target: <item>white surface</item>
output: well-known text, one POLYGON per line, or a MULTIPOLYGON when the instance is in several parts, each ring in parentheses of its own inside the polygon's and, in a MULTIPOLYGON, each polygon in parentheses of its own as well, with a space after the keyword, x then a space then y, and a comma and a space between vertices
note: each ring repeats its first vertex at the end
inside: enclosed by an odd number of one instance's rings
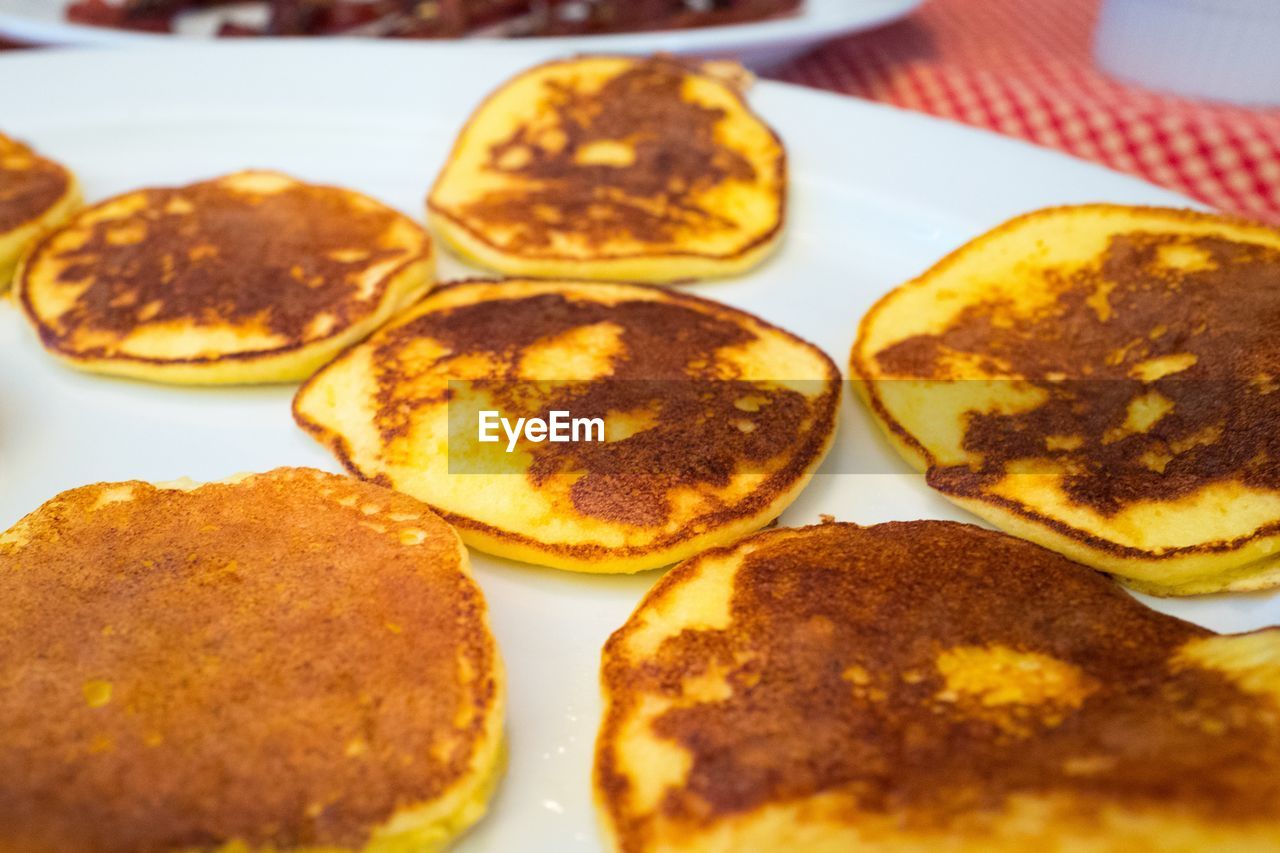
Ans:
MULTIPOLYGON (((28 83, 0 89, 3 130, 28 140, 79 172, 90 200, 143 185, 183 182, 245 167, 279 168, 308 179, 350 185, 420 217, 420 203, 460 124, 482 95, 521 65, 520 56, 478 48, 448 57, 409 46, 297 44, 285 47, 242 45, 134 52, 78 52, 0 57, 0 78, 28 83)), ((813 341, 844 364, 861 313, 883 292, 927 267, 957 244, 1010 216, 1043 205, 1094 200, 1181 205, 1181 198, 1117 174, 1017 142, 901 111, 768 82, 755 89, 750 100, 786 139, 793 171, 789 233, 780 254, 756 272, 736 280, 695 286, 692 291, 744 307, 813 341)), ((194 478, 204 480, 286 464, 338 469, 332 458, 294 426, 289 411, 292 387, 193 390, 93 377, 61 368, 43 352, 15 308, 6 301, 0 313, 0 530, 60 490, 99 480, 194 478)), ((458 848, 465 851, 598 851, 589 793, 590 752, 598 717, 598 653, 609 632, 621 625, 658 572, 629 577, 581 576, 473 555, 510 673, 510 767, 488 817, 458 848)), ((803 496, 781 518, 783 524, 815 523, 822 512, 861 523, 922 518, 972 519, 934 494, 884 443, 859 405, 846 398, 835 449, 803 496)), ((1158 607, 1220 630, 1243 630, 1280 622, 1280 596, 1261 594, 1158 602, 1158 607)), ((466 269, 446 256, 441 273, 455 277, 466 269)))
POLYGON ((1275 50, 1280 41, 1280 3, 1275 0, 1105 0, 1101 7, 1095 41, 1095 55, 1101 67, 1118 76, 1152 87, 1181 94, 1247 104, 1280 105, 1280 63, 1275 50))
MULTIPOLYGON (((668 52, 737 57, 756 70, 769 67, 808 50, 823 41, 852 32, 871 28, 904 16, 923 0, 807 0, 800 14, 786 18, 742 24, 666 32, 528 39, 520 42, 549 56, 588 52, 668 52)), ((65 20, 63 0, 0 0, 0 34, 18 40, 44 44, 91 45, 157 44, 174 40, 171 35, 142 33, 73 24, 65 20)), ((185 38, 206 38, 216 31, 224 11, 193 12, 180 19, 177 33, 185 38)), ((446 42, 416 42, 420 46, 449 50, 469 49, 476 41, 469 40, 453 46, 446 42)), ((262 16, 248 15, 255 22, 262 16)))

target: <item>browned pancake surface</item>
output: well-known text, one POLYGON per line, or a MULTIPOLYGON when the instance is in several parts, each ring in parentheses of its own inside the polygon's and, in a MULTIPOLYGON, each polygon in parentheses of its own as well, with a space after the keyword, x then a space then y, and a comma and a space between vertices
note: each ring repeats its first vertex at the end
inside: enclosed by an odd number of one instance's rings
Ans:
POLYGON ((0 135, 0 234, 17 228, 38 218, 46 212, 66 194, 71 182, 70 174, 59 165, 37 155, 23 144, 0 135))
POLYGON ((664 640, 652 657, 630 660, 624 649, 646 613, 696 575, 697 558, 668 573, 606 647, 603 681, 612 704, 601 733, 596 776, 623 850, 644 850, 656 817, 696 826, 826 792, 847 792, 851 813, 888 815, 902 831, 948 830, 977 810, 997 810, 1014 794, 1060 795, 1077 804, 1084 821, 1103 803, 1145 808, 1216 822, 1273 821, 1280 812, 1280 708, 1268 697, 1247 693, 1222 675, 1178 662, 1180 645, 1213 633, 1145 608, 1101 576, 1036 546, 1000 534, 950 522, 910 522, 862 528, 844 523, 762 533, 733 580, 730 625, 722 630, 685 630, 664 640), (692 757, 685 785, 668 789, 655 815, 634 815, 624 805, 629 787, 612 747, 646 693, 679 698, 682 683, 713 671, 727 679, 732 695, 668 710, 653 723, 654 733, 677 744, 692 757), (1038 698, 1036 676, 1016 666, 983 674, 983 653, 1002 648, 1049 661, 1038 698), (958 694, 943 676, 946 660, 969 663, 982 689, 958 694), (999 698, 1003 684, 1033 693, 1027 704, 999 698))
POLYGON ((746 505, 734 504, 699 520, 706 525, 741 515, 776 498, 812 462, 824 444, 834 418, 838 392, 835 366, 831 366, 832 387, 813 403, 797 390, 767 386, 728 375, 731 366, 712 357, 717 350, 753 340, 756 336, 721 306, 685 295, 669 294, 663 301, 621 300, 611 304, 567 298, 555 292, 508 299, 495 299, 426 313, 384 334, 376 350, 380 409, 375 418, 384 439, 390 441, 408 429, 415 407, 440 401, 412 397, 412 377, 481 356, 510 378, 477 379, 470 384, 490 393, 506 417, 547 417, 551 410, 572 411, 574 417, 605 418, 612 412, 649 412, 652 426, 621 441, 541 444, 531 451, 535 459, 525 475, 535 486, 560 473, 582 472, 569 491, 574 510, 586 516, 643 527, 659 527, 670 517, 669 493, 678 486, 726 486, 742 466, 763 465, 802 439, 791 464, 758 487, 746 505), (538 341, 555 339, 600 323, 621 328, 621 349, 610 358, 610 375, 589 381, 547 382, 536 395, 530 378, 517 378, 521 355, 538 341), (439 342, 445 353, 432 364, 423 364, 411 345, 425 338, 439 342), (739 427, 748 414, 740 405, 743 399, 754 400, 750 432, 739 427))
MULTIPOLYGON (((56 253, 58 284, 88 283, 73 307, 51 322, 41 321, 40 333, 47 346, 86 358, 113 356, 121 339, 141 326, 186 320, 195 325, 233 325, 281 335, 295 346, 330 335, 368 316, 378 305, 390 277, 383 274, 368 293, 367 275, 372 268, 400 258, 406 264, 417 259, 401 245, 386 249, 387 235, 403 221, 401 214, 337 188, 294 183, 282 190, 259 194, 235 188, 224 178, 177 188, 151 189, 129 194, 131 211, 89 225, 82 243, 56 253)), ((71 221, 70 228, 94 219, 97 208, 88 208, 71 221)), ((118 198, 98 206, 119 205, 118 198)), ((49 251, 47 240, 36 253, 49 251)))
POLYGON ((743 155, 716 141, 715 127, 725 116, 724 111, 687 100, 680 91, 691 69, 675 60, 657 57, 635 63, 593 92, 583 92, 550 79, 543 92, 548 119, 537 126, 523 125, 489 149, 488 169, 530 182, 518 191, 494 191, 463 208, 464 219, 518 228, 503 248, 515 252, 551 248, 557 231, 570 230, 595 247, 622 234, 641 243, 662 244, 699 227, 730 228, 736 224, 699 201, 699 194, 727 179, 755 180, 756 170, 743 155), (630 146, 629 162, 582 163, 582 155, 598 143, 617 145, 621 139, 630 146))
POLYGON ((1014 323, 1001 322, 1002 304, 984 303, 967 308, 941 333, 911 337, 873 355, 881 371, 897 377, 948 378, 946 359, 955 352, 980 355, 993 375, 1025 376, 1048 395, 1044 404, 1021 413, 972 413, 964 439, 965 449, 981 455, 982 469, 939 467, 929 471, 930 483, 947 493, 978 497, 1017 460, 1046 457, 1060 461, 1069 473, 1062 485, 1071 499, 1107 515, 1141 501, 1170 501, 1215 481, 1238 480, 1251 487, 1280 491, 1280 392, 1280 348, 1274 341, 1280 325, 1280 252, 1265 246, 1206 236, 1135 232, 1114 235, 1099 266, 1044 280, 1056 295, 1052 308, 1014 323), (1154 430, 1125 429, 1130 401, 1154 392, 1173 404, 1154 430), (1147 382, 1141 376, 1142 364, 1164 359, 1183 370, 1147 382), (1162 261, 1168 256, 1196 258, 1189 270, 1162 261), (1071 444, 1046 447, 1045 436, 1073 436, 1071 444))
POLYGON ((144 483, 84 487, 64 494, 40 510, 25 546, 0 545, 0 729, 0 848, 25 851, 150 851, 208 847, 236 837, 254 846, 356 845, 398 808, 431 800, 466 773, 494 693, 495 654, 478 588, 460 569, 457 539, 447 525, 411 497, 316 471, 283 469, 233 485, 211 485, 189 492, 157 489, 144 483))
MULTIPOLYGON (((779 137, 750 111, 741 96, 751 79, 741 68, 727 63, 696 63, 661 55, 652 57, 587 57, 548 63, 520 75, 490 97, 472 117, 428 201, 429 209, 474 240, 513 259, 613 261, 651 257, 676 265, 626 269, 625 277, 638 281, 671 280, 707 274, 709 267, 677 265, 696 258, 733 262, 763 248, 778 236, 783 218, 787 161, 779 137), (518 99, 507 90, 539 76, 518 99)), ((609 275, 584 265, 577 274, 608 280, 609 275)), ((468 251, 493 259, 473 246, 468 251)))

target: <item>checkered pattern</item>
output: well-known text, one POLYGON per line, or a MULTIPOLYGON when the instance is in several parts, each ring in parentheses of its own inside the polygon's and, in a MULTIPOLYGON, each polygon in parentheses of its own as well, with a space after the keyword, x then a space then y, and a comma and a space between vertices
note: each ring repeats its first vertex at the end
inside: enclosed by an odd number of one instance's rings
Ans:
POLYGON ((1090 51, 1098 0, 932 0, 906 21, 830 44, 778 71, 780 79, 869 98, 992 129, 1097 162, 1184 193, 1221 210, 1280 224, 1280 109, 1252 109, 1176 97, 1117 82, 1096 69, 1090 51))

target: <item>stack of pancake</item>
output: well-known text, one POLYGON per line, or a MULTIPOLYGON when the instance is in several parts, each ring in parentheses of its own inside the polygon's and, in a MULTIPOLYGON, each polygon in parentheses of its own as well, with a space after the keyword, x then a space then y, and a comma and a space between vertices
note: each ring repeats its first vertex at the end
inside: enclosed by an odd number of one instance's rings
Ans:
POLYGON ((76 180, 66 168, 0 136, 0 273, 46 350, 73 368, 155 382, 213 384, 301 381, 293 417, 355 476, 289 468, 208 484, 105 483, 64 491, 0 536, 0 853, 223 850, 438 851, 481 817, 501 772, 504 673, 465 547, 562 570, 619 574, 678 563, 605 645, 594 788, 609 843, 618 851, 854 850, 1272 850, 1280 848, 1280 630, 1224 637, 1144 608, 1097 569, 1143 591, 1174 595, 1280 586, 1280 231, 1202 213, 1097 205, 1032 212, 983 235, 880 300, 861 321, 849 366, 856 391, 894 446, 934 489, 1007 533, 940 521, 766 530, 807 485, 834 441, 841 375, 821 349, 747 312, 664 285, 741 273, 762 262, 782 238, 788 180, 783 142, 745 103, 748 76, 737 66, 662 58, 586 57, 540 65, 504 84, 471 115, 427 198, 428 223, 460 257, 510 277, 435 285, 433 240, 415 221, 359 193, 258 170, 126 193, 80 210, 76 180), (598 437, 546 443, 528 432, 482 438, 481 414, 527 423, 559 413, 602 424, 598 437))

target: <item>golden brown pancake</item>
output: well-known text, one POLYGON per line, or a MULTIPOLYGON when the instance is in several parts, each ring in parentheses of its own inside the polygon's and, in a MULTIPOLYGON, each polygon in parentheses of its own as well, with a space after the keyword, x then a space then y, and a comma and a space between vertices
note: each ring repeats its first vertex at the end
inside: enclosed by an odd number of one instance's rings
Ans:
POLYGON ((416 500, 380 487, 309 469, 280 469, 207 485, 130 482, 85 486, 56 496, 0 537, 0 767, 0 851, 7 853, 120 853, 205 850, 400 853, 437 850, 481 816, 499 768, 504 679, 481 592, 470 576, 465 550, 450 527, 416 500))
POLYGON ((64 167, 37 154, 23 144, 0 133, 0 290, 7 288, 19 259, 40 234, 64 221, 80 202, 80 191, 74 175, 64 167))
POLYGON ((37 245, 16 279, 21 303, 47 350, 73 366, 87 370, 158 381, 199 384, 286 381, 303 378, 345 346, 357 341, 430 286, 434 258, 429 236, 409 218, 351 190, 305 184, 275 172, 242 172, 184 187, 137 190, 88 208, 37 245))
POLYGON ((815 347, 742 311, 663 288, 642 285, 518 281, 461 283, 436 290, 365 342, 349 350, 303 385, 293 403, 296 421, 326 446, 354 473, 422 498, 454 525, 470 546, 515 559, 581 572, 630 572, 666 565, 712 545, 725 544, 772 521, 799 493, 830 447, 840 391, 838 369, 815 347), (600 419, 599 429, 569 442, 480 440, 480 414, 487 409, 515 422, 560 411, 575 419, 600 419))
POLYGON ((662 578, 604 649, 602 677, 606 708, 596 752, 595 786, 611 844, 618 851, 996 851, 1275 851, 1280 840, 1280 628, 1226 637, 1145 608, 1104 577, 1036 545, 969 525, 923 520, 864 527, 840 524, 768 531, 685 562, 662 578))
POLYGON ((1280 230, 1190 211, 1093 205, 1045 210, 1020 217, 963 247, 919 278, 886 295, 863 319, 850 364, 859 389, 895 445, 943 495, 1002 528, 1105 571, 1140 589, 1166 595, 1266 588, 1280 583, 1280 351, 1280 230))
POLYGON ((732 62, 699 64, 667 57, 589 56, 543 64, 519 75, 491 94, 466 124, 427 201, 431 223, 444 240, 469 261, 515 276, 666 282, 739 273, 758 263, 775 247, 782 233, 786 188, 785 152, 779 137, 752 112, 741 96, 750 77, 732 62))

